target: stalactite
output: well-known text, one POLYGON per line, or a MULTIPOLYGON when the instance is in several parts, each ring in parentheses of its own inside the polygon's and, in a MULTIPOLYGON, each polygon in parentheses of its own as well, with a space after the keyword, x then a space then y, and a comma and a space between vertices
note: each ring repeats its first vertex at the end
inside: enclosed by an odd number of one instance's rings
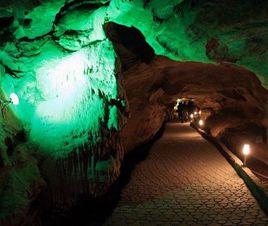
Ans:
POLYGON ((57 183, 52 185, 51 195, 53 198, 52 205, 60 208, 63 206, 67 207, 74 204, 79 194, 86 194, 95 196, 105 192, 113 181, 117 178, 120 169, 113 169, 120 167, 116 165, 107 166, 106 172, 98 172, 95 168, 97 163, 101 161, 109 161, 113 164, 122 160, 123 152, 121 145, 119 136, 117 131, 110 130, 102 127, 99 134, 100 142, 95 145, 84 144, 67 155, 69 156, 62 159, 56 160, 56 175, 58 179, 57 183), (110 153, 116 150, 116 155, 114 156, 110 153), (103 180, 102 176, 105 176, 105 180, 103 180), (116 160, 112 159, 116 158, 116 160))

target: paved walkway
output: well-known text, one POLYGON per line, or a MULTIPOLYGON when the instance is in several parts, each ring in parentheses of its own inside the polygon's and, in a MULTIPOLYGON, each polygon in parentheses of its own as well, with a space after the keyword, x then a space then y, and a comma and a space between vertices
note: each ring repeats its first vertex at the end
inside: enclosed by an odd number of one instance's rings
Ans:
POLYGON ((268 225, 268 219, 260 208, 241 178, 236 173, 226 160, 222 156, 215 147, 202 138, 200 135, 187 124, 169 123, 166 127, 163 137, 156 142, 151 149, 148 157, 138 165, 133 172, 130 183, 126 186, 122 192, 121 200, 111 216, 107 221, 105 225, 115 225, 119 226, 136 225, 142 225, 146 226, 155 225, 268 225))

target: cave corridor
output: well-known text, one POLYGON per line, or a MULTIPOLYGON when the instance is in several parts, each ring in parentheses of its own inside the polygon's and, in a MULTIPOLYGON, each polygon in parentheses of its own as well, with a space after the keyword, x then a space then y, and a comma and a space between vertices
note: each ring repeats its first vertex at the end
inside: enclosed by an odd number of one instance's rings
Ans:
POLYGON ((34 226, 133 225, 268 225, 268 23, 268 0, 262 0, 34 0, 0 0, 0 104, 1 108, 0 125, 0 226, 34 226))

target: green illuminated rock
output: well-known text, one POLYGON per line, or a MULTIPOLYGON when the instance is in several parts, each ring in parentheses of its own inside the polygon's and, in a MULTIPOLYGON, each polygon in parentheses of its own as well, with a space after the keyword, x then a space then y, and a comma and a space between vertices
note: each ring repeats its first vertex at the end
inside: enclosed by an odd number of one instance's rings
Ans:
POLYGON ((241 65, 255 72, 262 82, 264 86, 268 87, 268 67, 266 63, 268 59, 267 46, 268 35, 267 24, 267 16, 268 2, 261 0, 256 2, 252 1, 245 2, 241 0, 233 2, 227 1, 179 1, 164 1, 158 0, 146 1, 136 0, 131 2, 127 1, 113 0, 110 5, 111 20, 118 23, 129 26, 134 26, 140 30, 145 36, 147 41, 154 49, 156 54, 168 56, 170 58, 179 61, 220 62, 229 62, 241 65), (218 41, 218 43, 210 43, 213 39, 218 41))
MULTIPOLYGON (((108 100, 117 98, 117 87, 115 75, 115 56, 111 43, 106 39, 103 29, 104 23, 111 21, 128 26, 134 26, 140 30, 157 54, 165 55, 173 59, 183 61, 219 62, 224 61, 241 64, 257 72, 264 84, 266 83, 267 68, 266 61, 267 53, 264 49, 266 39, 254 45, 257 35, 253 39, 251 33, 257 29, 253 22, 248 21, 246 17, 251 11, 251 3, 245 4, 239 18, 235 12, 231 12, 226 16, 220 14, 218 4, 224 8, 224 4, 209 2, 174 1, 165 2, 156 0, 145 2, 141 0, 130 1, 112 0, 109 5, 102 6, 103 1, 96 1, 73 3, 67 4, 63 1, 43 2, 35 7, 31 5, 19 6, 14 4, 9 6, 13 10, 14 22, 4 29, 14 32, 13 41, 5 42, 0 53, 0 59, 3 65, 10 70, 2 74, 2 89, 7 97, 12 92, 17 93, 21 100, 21 105, 12 108, 19 119, 23 121, 32 141, 36 143, 50 155, 62 155, 82 144, 88 139, 86 131, 90 130, 93 138, 92 144, 97 143, 99 127, 98 121, 104 120, 103 104, 103 98, 99 97, 99 92, 104 93, 108 100), (242 20, 249 32, 244 32, 235 25, 242 20), (22 78, 17 79, 7 75, 11 72, 22 78), (80 113, 82 109, 86 109, 85 115, 80 113), (76 137, 79 133, 79 139, 71 139, 72 136, 76 137), (21 11, 27 12, 24 17, 21 11), (221 16, 215 17, 216 12, 221 16), (235 37, 243 37, 242 40, 235 37)), ((258 13, 252 18, 257 21, 262 18, 265 8, 258 7, 258 13)), ((115 123, 114 116, 110 115, 109 124, 115 123)), ((264 24, 255 22, 259 30, 263 28, 264 24)), ((108 126, 118 128, 117 124, 108 126)), ((267 34, 266 30, 262 31, 267 34)))
MULTIPOLYGON (((19 105, 9 104, 4 114, 2 120, 0 167, 8 167, 14 162, 21 161, 16 148, 18 144, 15 137, 21 128, 27 133, 27 144, 23 150, 28 157, 25 161, 26 173, 21 176, 21 181, 33 184, 32 180, 40 180, 39 169, 50 185, 50 196, 54 206, 58 204, 71 205, 79 193, 100 194, 116 179, 119 173, 120 161, 122 157, 120 146, 116 141, 120 127, 119 123, 120 117, 117 103, 124 104, 124 97, 118 87, 119 83, 117 74, 119 69, 117 65, 116 55, 112 44, 105 35, 103 28, 105 21, 107 7, 95 1, 91 3, 86 3, 88 10, 82 9, 81 2, 77 4, 73 3, 68 4, 63 1, 50 1, 41 3, 35 7, 19 6, 15 4, 9 6, 13 11, 14 20, 2 29, 3 34, 14 32, 7 41, 1 40, 0 58, 1 68, 1 100, 8 100, 11 93, 15 93, 19 98, 19 105), (22 124, 17 128, 11 120, 11 116, 22 124), (8 134, 4 133, 8 124, 13 130, 8 134), (11 136, 8 148, 6 140, 6 136, 11 136), (110 153, 110 150, 116 150, 115 155, 110 153), (33 154, 38 160, 42 159, 41 163, 34 159, 33 154), (21 11, 25 11, 25 18, 21 11), (12 153, 6 149, 13 149, 12 153), (31 171, 27 164, 31 164, 31 171), (29 22, 26 27, 25 21, 29 22)), ((0 207, 0 219, 8 217, 9 213, 22 214, 27 208, 32 200, 24 196, 24 189, 28 189, 39 194, 41 190, 25 187, 18 183, 14 186, 7 181, 16 180, 16 165, 12 165, 12 172, 8 174, 1 171, 0 179, 5 176, 7 180, 0 180, 0 188, 8 187, 8 193, 1 191, 0 199, 4 201, 0 207), (14 192, 15 186, 22 186, 14 192), (18 205, 18 209, 13 208, 18 205)))
MULTIPOLYGON (((102 22, 98 20, 99 16, 95 19, 87 21, 87 17, 81 17, 80 24, 87 22, 92 29, 89 33, 93 34, 85 39, 83 44, 81 40, 73 41, 82 45, 78 46, 71 42, 61 37, 59 41, 60 46, 48 37, 40 41, 30 42, 22 42, 17 49, 12 43, 5 45, 6 51, 1 51, 2 61, 9 67, 18 71, 19 79, 9 76, 5 73, 2 74, 2 89, 6 97, 13 92, 19 96, 21 103, 17 106, 10 106, 16 115, 23 123, 25 128, 29 133, 29 139, 40 147, 40 151, 51 156, 59 157, 67 154, 78 147, 88 142, 94 145, 100 142, 99 136, 100 122, 104 120, 105 101, 116 99, 118 94, 116 77, 115 76, 115 54, 111 43, 106 38, 102 29, 102 22), (13 57, 15 52, 20 53, 31 52, 27 56, 18 58, 13 57), (70 46, 77 47, 79 50, 72 52, 67 52, 60 47, 62 46, 70 50, 70 46), (95 29, 94 25, 95 21, 100 24, 95 29), (89 42, 94 42, 90 46, 89 42), (89 142, 89 137, 93 138, 89 142), (34 46, 31 44, 35 44, 39 47, 34 46)), ((111 109, 108 128, 118 128, 117 113, 111 106, 108 111, 111 109)), ((82 27, 76 26, 71 26, 77 16, 71 17, 65 29, 79 29, 82 27)), ((61 20, 59 26, 63 26, 61 20)), ((65 18, 64 16, 63 21, 69 20, 65 18)), ((100 9, 102 15, 103 9, 100 9)))
MULTIPOLYGON (((123 156, 123 151, 118 138, 127 105, 120 82, 121 76, 114 47, 105 34, 104 25, 110 21, 129 27, 133 26, 141 32, 156 54, 166 56, 177 61, 192 61, 216 63, 226 62, 243 66, 255 72, 264 86, 268 87, 267 42, 268 38, 267 21, 268 2, 264 0, 255 1, 173 0, 134 0, 130 1, 122 0, 51 0, 28 0, 20 2, 12 0, 8 1, 0 1, 0 93, 1 99, 8 99, 11 93, 16 93, 21 101, 19 105, 9 105, 1 119, 0 140, 0 167, 11 167, 6 180, 0 180, 0 186, 14 187, 5 181, 13 181, 16 176, 15 170, 19 152, 17 146, 22 144, 16 140, 16 134, 24 130, 28 138, 23 151, 28 156, 23 166, 26 173, 21 175, 21 181, 40 181, 40 174, 45 175, 49 183, 52 199, 54 203, 72 202, 80 191, 94 195, 103 193, 119 174, 120 162, 123 156), (9 153, 7 145, 9 138, 12 142, 10 146, 17 152, 9 153), (35 161, 34 157, 41 161, 35 161)), ((14 202, 10 206, 6 200, 1 208, 11 211, 17 204, 24 210, 32 200, 27 200, 23 188, 21 200, 14 192, 14 202)), ((164 111, 153 130, 157 130, 165 118, 164 111)), ((13 194, 1 192, 9 201, 13 194)), ((162 111, 157 102, 151 108, 162 111)), ((151 113, 149 107, 143 117, 145 118, 151 113)), ((150 138, 151 130, 145 132, 150 138)), ((7 176, 2 173, 0 178, 7 176)))

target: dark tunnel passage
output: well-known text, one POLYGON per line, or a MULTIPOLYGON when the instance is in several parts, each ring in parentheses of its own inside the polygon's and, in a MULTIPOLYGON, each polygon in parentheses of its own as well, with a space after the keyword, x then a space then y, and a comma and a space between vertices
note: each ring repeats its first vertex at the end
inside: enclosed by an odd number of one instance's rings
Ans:
POLYGON ((4 25, 0 30, 0 111, 0 225, 141 225, 184 224, 188 225, 233 224, 267 224, 268 202, 268 113, 266 20, 267 1, 234 2, 230 11, 230 1, 192 1, 188 0, 164 2, 156 0, 144 1, 103 0, 97 1, 29 1, 17 5, 16 1, 0 2, 0 21, 4 25))
MULTIPOLYGON (((146 42, 144 36, 136 29, 110 23, 105 25, 107 35, 113 43, 122 64, 122 85, 125 89, 131 116, 128 115, 127 123, 121 132, 123 150, 131 150, 125 155, 121 168, 121 173, 116 181, 108 190, 104 196, 92 199, 87 196, 81 196, 79 203, 61 217, 56 219, 60 225, 73 225, 79 221, 79 225, 101 225, 113 218, 113 211, 117 210, 124 191, 133 180, 135 169, 144 163, 156 142, 163 135, 165 123, 169 121, 193 123, 194 127, 199 127, 211 136, 215 137, 232 149, 240 150, 245 140, 255 149, 258 144, 254 142, 257 135, 263 145, 267 144, 265 127, 261 125, 259 120, 263 118, 265 112, 262 105, 266 91, 261 86, 259 81, 254 74, 242 68, 228 65, 215 65, 199 63, 177 63, 163 57, 154 55, 152 49, 146 42), (180 102, 184 102, 183 108, 190 109, 186 116, 180 117, 174 113, 174 102, 179 106, 180 102), (237 73, 241 76, 242 85, 237 83, 237 73), (130 137, 134 135, 141 134, 134 140, 130 137), (132 38, 137 37, 139 45, 132 38), (132 35, 130 41, 127 30, 132 35), (135 71, 131 69, 136 65, 135 71)), ((260 156, 256 155, 246 162, 250 168, 261 175, 268 175, 265 163, 259 160, 260 156)), ((243 160, 243 156, 239 152, 233 152, 243 160)), ((52 221, 44 221, 48 226, 52 221)))

